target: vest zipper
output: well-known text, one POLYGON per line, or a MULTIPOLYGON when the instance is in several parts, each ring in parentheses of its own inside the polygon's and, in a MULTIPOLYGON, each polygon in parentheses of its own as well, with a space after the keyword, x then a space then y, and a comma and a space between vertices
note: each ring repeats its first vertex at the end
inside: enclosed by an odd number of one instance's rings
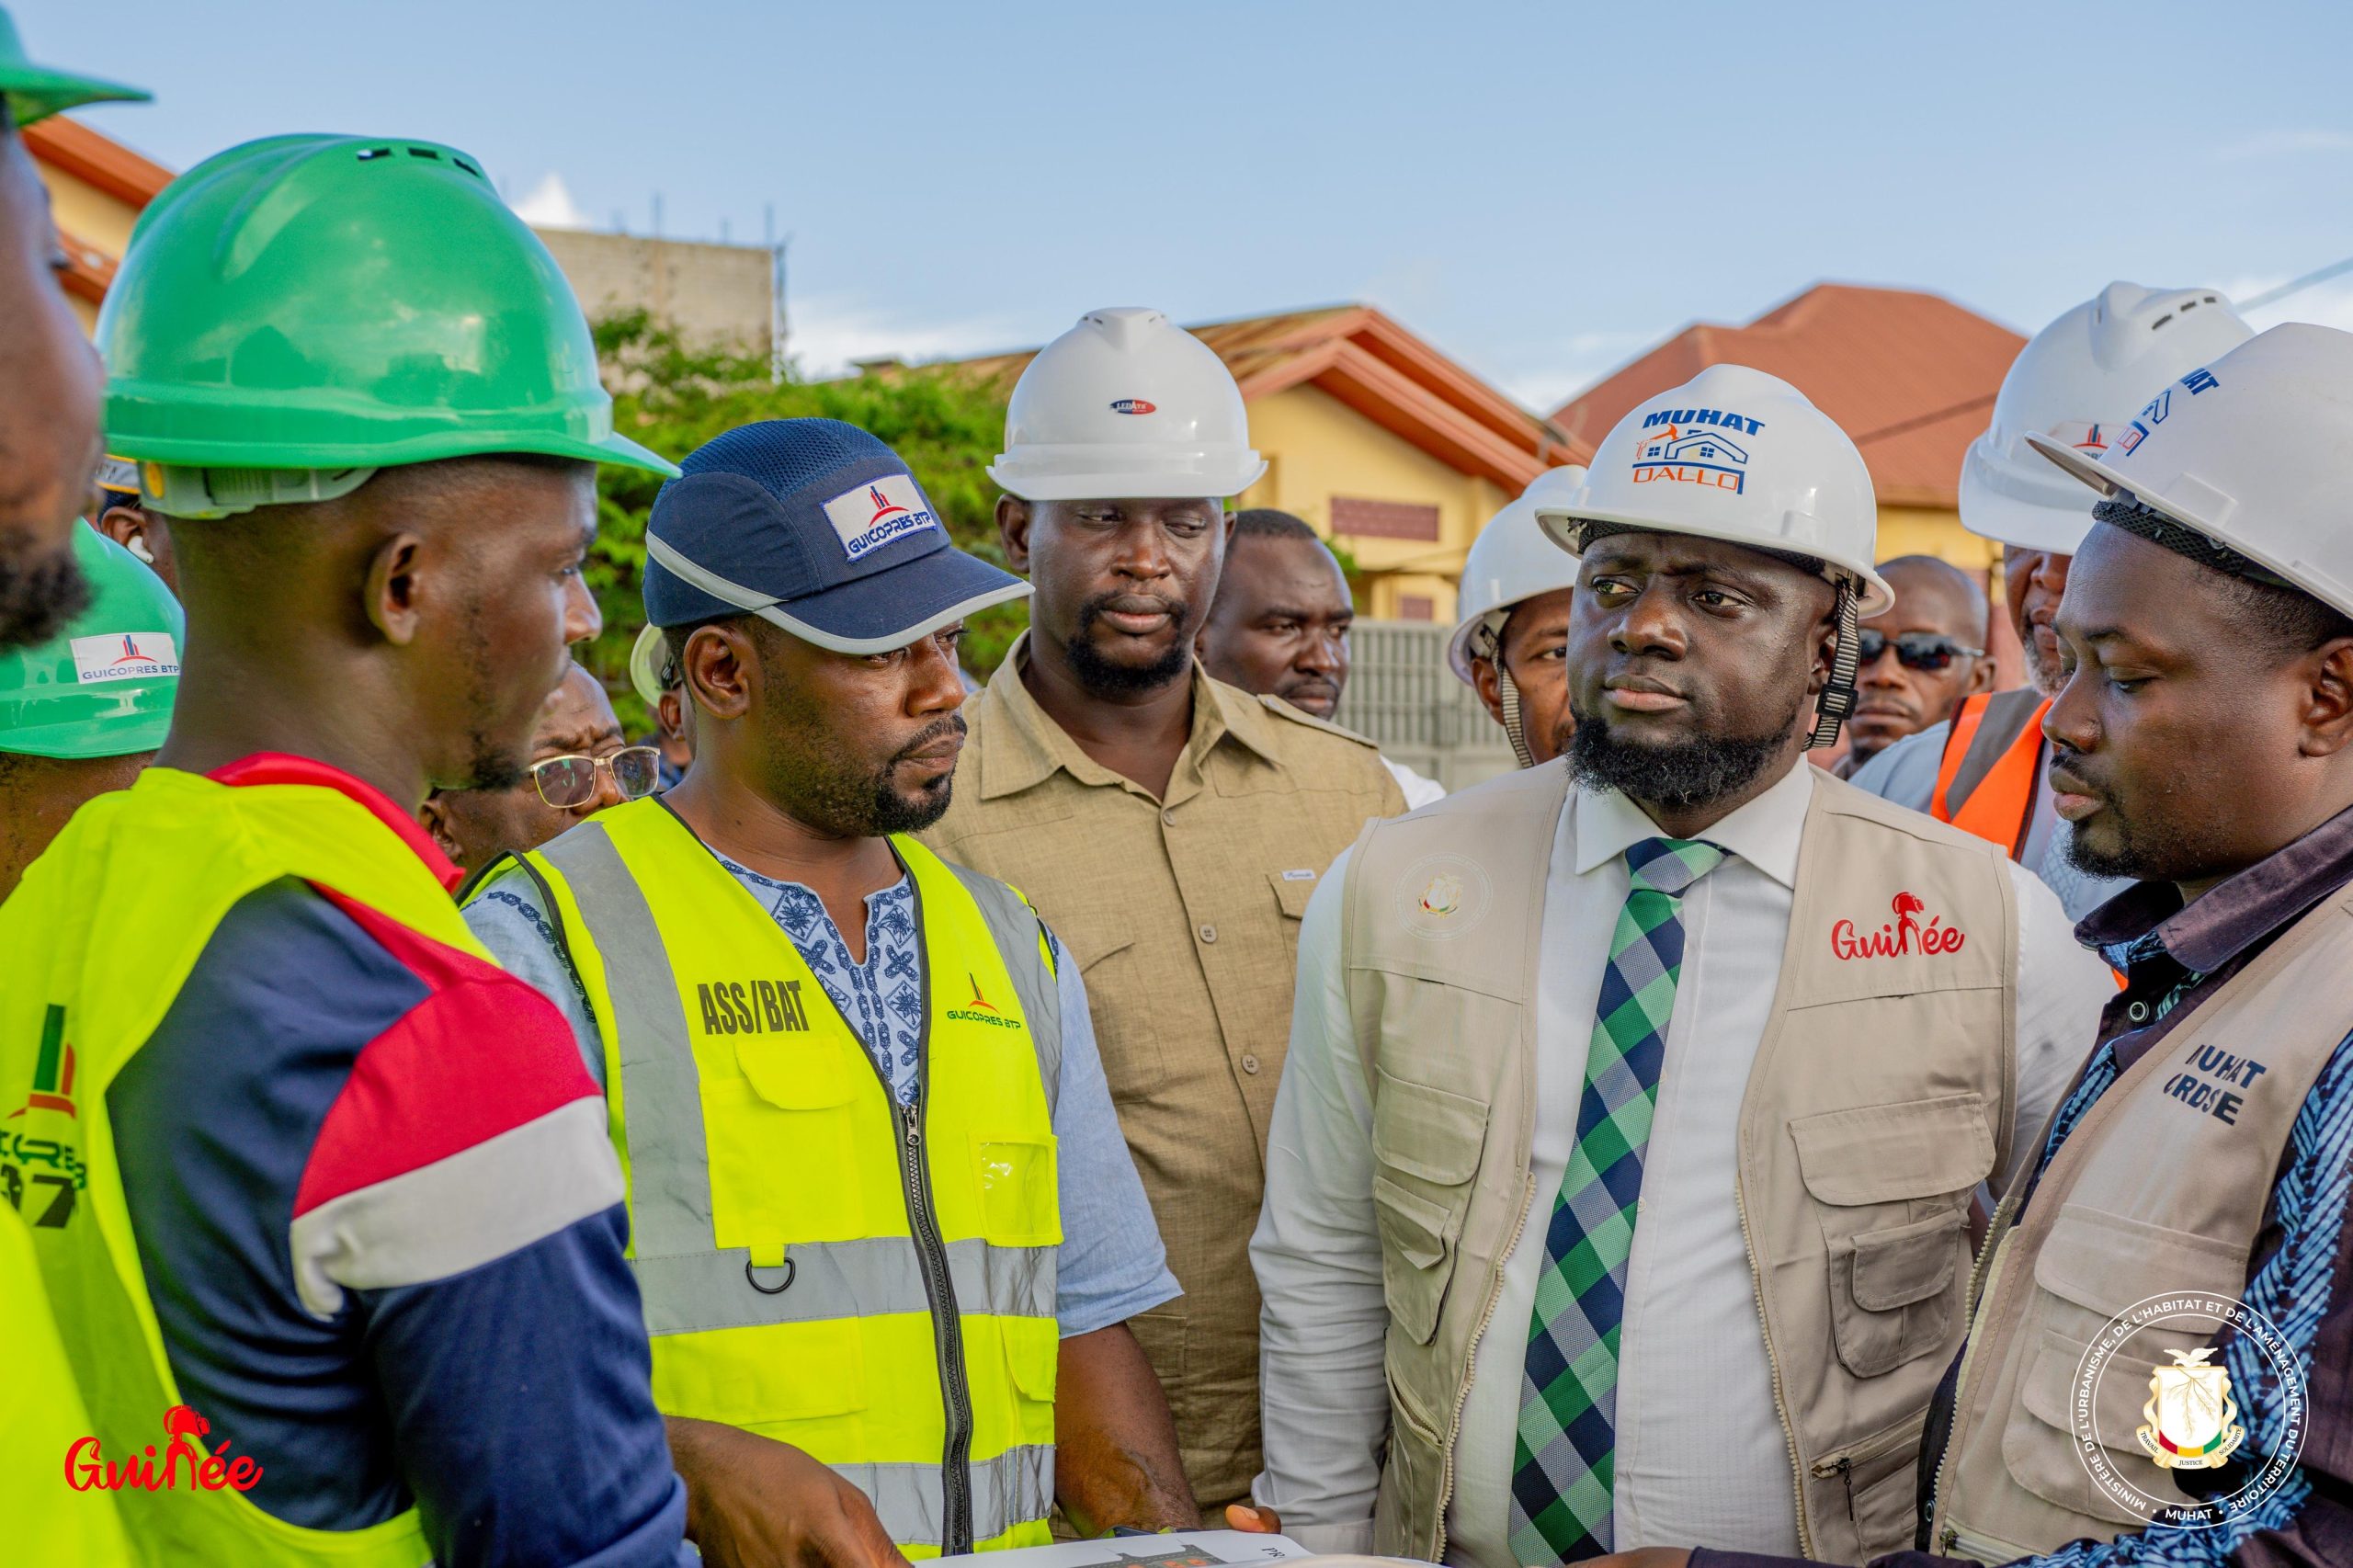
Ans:
MULTIPOLYGON (((1997 1280, 1995 1266, 2032 1175, 2023 1171, 1999 1203, 1988 1225, 1986 1241, 1972 1267, 1965 1306, 1969 1327, 1954 1384, 1951 1418, 1943 1452, 1939 1455, 1930 1490, 1929 1513, 1932 1522, 1940 1517, 1946 1486, 1967 1433, 1969 1378, 1978 1344, 1979 1307, 1997 1280)), ((1958 1535, 1949 1523, 1941 1531, 1939 1551, 1948 1554, 1958 1535)))
POLYGON ((1850 1518, 1859 1529, 1859 1517, 1855 1500, 1853 1472, 1856 1466, 1882 1457, 1917 1438, 1917 1433, 1908 1425, 1813 1463, 1808 1467, 1813 1478, 1826 1480, 1834 1476, 1840 1480, 1846 1494, 1850 1518))
POLYGON ((974 1548, 970 1460, 973 1422, 961 1334, 961 1316, 938 1223, 923 1149, 924 1141, 917 1107, 899 1106, 904 1191, 934 1326, 945 1421, 943 1489, 946 1520, 942 1556, 968 1555, 974 1548))
POLYGON ((1431 1560, 1443 1562, 1447 1543, 1446 1512, 1450 1500, 1454 1471, 1454 1459, 1462 1416, 1474 1378, 1478 1351, 1500 1298, 1505 1269, 1523 1233, 1535 1194, 1532 1172, 1523 1178, 1523 1196, 1517 1222, 1498 1257, 1480 1318, 1472 1337, 1464 1372, 1450 1423, 1442 1446, 1441 1484, 1435 1513, 1436 1542, 1431 1560))
MULTIPOLYGON (((919 990, 926 1002, 918 1047, 918 1091, 915 1106, 899 1104, 880 1057, 870 1048, 865 1053, 896 1114, 903 1191, 933 1324, 944 1418, 942 1480, 945 1519, 941 1556, 970 1555, 974 1544, 970 1458, 974 1425, 961 1330, 961 1317, 924 1155, 922 1110, 929 1102, 928 1081, 932 993, 927 940, 916 942, 919 990)), ((913 917, 918 933, 925 932, 920 889, 902 858, 900 867, 909 878, 913 917)))
POLYGON ((1789 1455, 1801 1554, 1809 1558, 1818 1556, 1807 1516, 1806 1503, 1800 1473, 1801 1460, 1797 1437, 1787 1412, 1787 1402, 1778 1357, 1774 1354, 1759 1272, 1745 1203, 1745 1162, 1736 1173, 1735 1200, 1743 1241, 1750 1269, 1753 1295, 1768 1355, 1776 1410, 1783 1431, 1789 1455))

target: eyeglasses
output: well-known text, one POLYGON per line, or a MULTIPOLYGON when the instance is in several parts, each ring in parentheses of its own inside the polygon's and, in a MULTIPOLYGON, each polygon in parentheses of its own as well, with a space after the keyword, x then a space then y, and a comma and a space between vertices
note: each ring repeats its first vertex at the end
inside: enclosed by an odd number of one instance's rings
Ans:
POLYGON ((551 807, 572 811, 591 803, 597 797, 598 769, 610 773, 622 801, 638 799, 652 792, 657 781, 660 753, 654 745, 624 747, 605 756, 573 755, 556 756, 532 764, 529 770, 540 797, 551 807))
POLYGON ((1864 628, 1857 633, 1858 668, 1867 668, 1875 664, 1892 644, 1903 667, 1925 673, 1943 672, 1957 659, 1982 657, 1984 650, 1962 645, 1955 640, 1937 633, 1902 632, 1892 639, 1878 631, 1864 628))

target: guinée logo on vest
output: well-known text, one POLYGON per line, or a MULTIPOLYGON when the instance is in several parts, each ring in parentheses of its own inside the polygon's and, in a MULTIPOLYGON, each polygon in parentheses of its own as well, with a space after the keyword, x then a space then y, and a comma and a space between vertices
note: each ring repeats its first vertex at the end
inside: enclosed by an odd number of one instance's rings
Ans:
POLYGON ((224 1439, 214 1452, 207 1454, 196 1440, 210 1430, 210 1422, 190 1406, 176 1403, 165 1411, 163 1422, 167 1446, 160 1460, 154 1444, 145 1445, 142 1454, 116 1461, 104 1458, 100 1439, 93 1435, 75 1439, 63 1460, 66 1484, 76 1492, 140 1490, 155 1492, 177 1488, 181 1460, 186 1459, 188 1490, 248 1492, 263 1478, 264 1467, 248 1455, 227 1456, 233 1439, 224 1439))
POLYGON ((1890 903, 1893 919, 1881 924, 1875 931, 1859 932, 1853 921, 1842 918, 1834 924, 1829 937, 1833 952, 1841 960, 1908 956, 1915 952, 1927 957, 1959 953, 1968 937, 1959 927, 1943 926, 1941 915, 1929 915, 1924 926, 1919 917, 1927 913, 1924 901, 1909 891, 1899 891, 1890 903))

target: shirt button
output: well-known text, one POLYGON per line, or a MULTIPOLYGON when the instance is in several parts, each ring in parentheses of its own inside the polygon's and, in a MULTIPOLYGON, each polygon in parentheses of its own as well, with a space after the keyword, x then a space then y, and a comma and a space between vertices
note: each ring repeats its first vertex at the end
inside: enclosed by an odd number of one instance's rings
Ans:
POLYGON ((1240 1061, 1240 1064, 1245 1074, 1256 1075, 1261 1071, 1258 1058, 1254 1054, 1245 1054, 1240 1061))
POLYGON ((1174 815, 1173 809, 1164 809, 1161 814, 1161 819, 1165 825, 1174 825, 1174 815))
POLYGON ((2134 1023, 2143 1023, 2148 1020, 2151 1010, 2149 1005, 2144 1001, 2135 1001, 2128 1006, 2128 1018, 2134 1023))
POLYGON ((1215 926, 1209 924, 1203 924, 1197 929, 1199 939, 1204 943, 1214 943, 1217 939, 1217 931, 1215 926))

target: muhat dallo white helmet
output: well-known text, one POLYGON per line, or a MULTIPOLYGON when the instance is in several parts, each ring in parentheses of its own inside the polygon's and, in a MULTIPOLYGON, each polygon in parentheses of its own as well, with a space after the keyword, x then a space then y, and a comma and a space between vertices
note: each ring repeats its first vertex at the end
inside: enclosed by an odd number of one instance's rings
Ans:
POLYGON ((1789 382, 1751 368, 1724 363, 1639 404, 1620 420, 1596 450, 1586 484, 1565 497, 1546 496, 1533 505, 1538 520, 1555 543, 1574 553, 1605 533, 1635 528, 1717 540, 1817 562, 1840 591, 1839 636, 1832 678, 1820 696, 1813 746, 1831 745, 1854 700, 1856 620, 1889 608, 1894 597, 1875 568, 1877 505, 1868 467, 1852 439, 1789 382))

